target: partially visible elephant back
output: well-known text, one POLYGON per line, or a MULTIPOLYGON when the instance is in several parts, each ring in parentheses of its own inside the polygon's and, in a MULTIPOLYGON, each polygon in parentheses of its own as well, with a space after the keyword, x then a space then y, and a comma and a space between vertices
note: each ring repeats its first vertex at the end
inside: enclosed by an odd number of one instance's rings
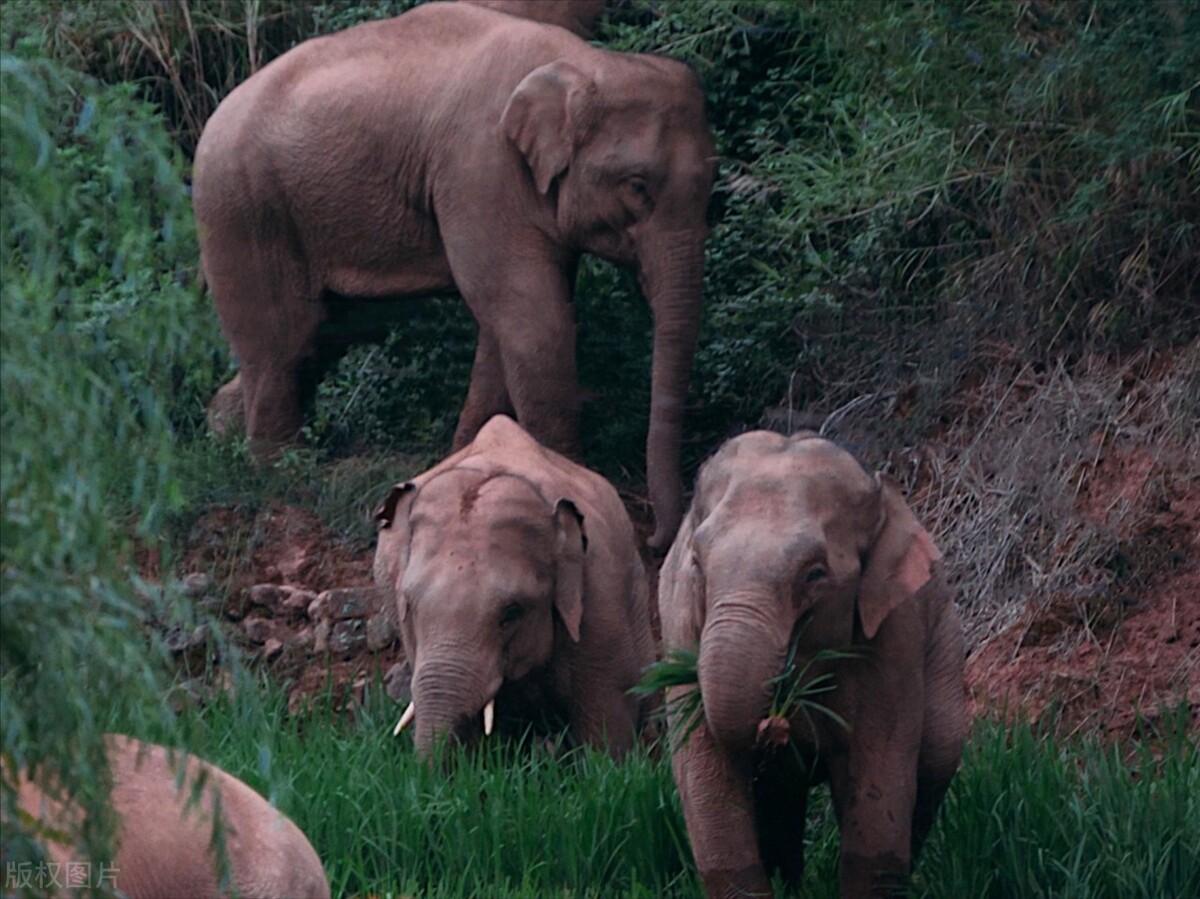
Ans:
POLYGON ((459 0, 530 20, 563 27, 586 39, 591 39, 595 23, 604 11, 606 0, 459 0))
MULTIPOLYGON (((117 818, 116 849, 105 884, 131 899, 166 899, 184 895, 196 898, 225 896, 229 890, 222 890, 211 845, 214 807, 221 811, 231 884, 244 899, 269 899, 281 896, 326 899, 331 893, 319 856, 297 826, 245 783, 199 758, 124 736, 109 735, 107 751, 113 780, 110 801, 117 818), (202 785, 194 807, 186 807, 196 785, 202 785), (181 785, 176 773, 186 758, 186 771, 181 785)), ((20 808, 47 827, 60 830, 70 826, 70 814, 33 782, 22 780, 19 789, 20 808)), ((47 858, 65 870, 69 862, 86 861, 75 846, 47 842, 47 858)))

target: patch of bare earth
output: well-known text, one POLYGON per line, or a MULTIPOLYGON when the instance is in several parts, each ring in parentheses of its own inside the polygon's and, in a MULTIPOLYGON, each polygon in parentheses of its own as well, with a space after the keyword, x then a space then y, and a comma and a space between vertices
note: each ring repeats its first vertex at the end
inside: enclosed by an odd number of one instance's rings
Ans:
POLYGON ((289 690, 289 706, 295 709, 317 695, 331 692, 337 705, 361 699, 367 687, 404 659, 390 616, 372 587, 373 549, 342 540, 314 513, 274 501, 258 511, 241 506, 213 508, 196 522, 189 535, 184 571, 211 573, 220 613, 236 641, 289 690))
MULTIPOLYGON (((1051 713, 1058 733, 1097 732, 1115 740, 1154 733, 1160 714, 1186 702, 1193 730, 1200 725, 1200 482, 1194 478, 1146 520, 1146 531, 1128 536, 1132 543, 1159 544, 1158 572, 1142 586, 1089 605, 1054 595, 1034 600, 1017 620, 986 642, 968 659, 967 676, 971 708, 975 714, 994 713, 1037 720, 1051 713)), ((1155 466, 1147 452, 1114 452, 1097 465, 1087 496, 1080 499, 1082 515, 1103 515, 1108 502, 1136 502, 1155 466)))
POLYGON ((1156 734, 1161 715, 1186 705, 1191 731, 1200 730, 1200 446, 1196 426, 1197 346, 1176 354, 1140 357, 1133 362, 1090 371, 1086 385, 1070 378, 1066 383, 1074 392, 1103 394, 1104 414, 1097 419, 1081 414, 1077 420, 1091 431, 1085 442, 1047 421, 1044 426, 1073 439, 1075 459, 1069 463, 1035 454, 1028 462, 1045 482, 1045 508, 1021 519, 1031 533, 1043 533, 1038 540, 1011 538, 1021 557, 1009 557, 1006 571, 1025 570, 1018 602, 998 603, 997 626, 989 632, 985 621, 967 664, 968 691, 974 713, 1045 721, 1059 734, 1098 733, 1111 741, 1156 734))

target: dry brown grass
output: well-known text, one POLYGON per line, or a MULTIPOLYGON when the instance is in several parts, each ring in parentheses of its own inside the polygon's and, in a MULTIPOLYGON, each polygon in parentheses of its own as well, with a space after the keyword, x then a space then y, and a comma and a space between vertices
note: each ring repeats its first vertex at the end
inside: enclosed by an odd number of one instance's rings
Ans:
MULTIPOLYGON (((970 646, 976 646, 1017 619, 1032 604, 1054 605, 1079 622, 1081 636, 1118 617, 1129 596, 1183 552, 1182 537, 1156 518, 1171 495, 1197 488, 1200 455, 1200 340, 1174 352, 1141 352, 1120 362, 1093 355, 1073 365, 1060 361, 1043 368, 1023 361, 1015 348, 993 348, 945 412, 947 422, 917 447, 899 450, 882 435, 889 429, 875 401, 844 407, 828 419, 836 435, 870 434, 872 439, 858 447, 870 464, 887 466, 906 486, 915 510, 945 552, 950 580, 958 592, 970 646)), ((896 396, 880 400, 894 409, 896 396)))

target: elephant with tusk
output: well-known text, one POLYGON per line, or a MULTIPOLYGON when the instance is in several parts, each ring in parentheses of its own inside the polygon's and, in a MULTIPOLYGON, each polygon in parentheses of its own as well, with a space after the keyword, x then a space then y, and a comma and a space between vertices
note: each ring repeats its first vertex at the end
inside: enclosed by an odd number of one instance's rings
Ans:
POLYGON ((564 721, 574 742, 602 746, 618 758, 628 751, 644 725, 646 702, 627 693, 653 658, 646 571, 637 550, 632 524, 615 490, 602 477, 541 446, 512 419, 498 415, 488 422, 473 442, 417 478, 394 486, 377 514, 380 530, 374 565, 375 581, 394 606, 405 650, 412 668, 411 701, 393 731, 396 735, 412 724, 418 751, 428 756, 440 740, 466 742, 491 733, 497 720, 522 724, 550 719, 564 721))

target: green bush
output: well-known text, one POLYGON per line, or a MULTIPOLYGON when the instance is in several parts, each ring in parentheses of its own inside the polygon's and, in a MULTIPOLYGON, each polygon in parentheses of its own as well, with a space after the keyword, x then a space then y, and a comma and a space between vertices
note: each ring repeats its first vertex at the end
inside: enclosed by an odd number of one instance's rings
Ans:
MULTIPOLYGON (((181 488, 174 474, 175 434, 196 427, 216 368, 224 368, 212 316, 187 286, 181 263, 195 258, 194 238, 178 157, 155 114, 126 87, 104 88, 46 61, 0 55, 0 265, 3 275, 0 345, 0 500, 2 504, 0 674, 4 813, 7 822, 15 767, 47 771, 92 809, 101 799, 99 719, 116 704, 160 704, 164 656, 148 647, 142 626, 150 617, 169 614, 138 585, 137 560, 182 502, 181 488)), ((89 823, 88 844, 99 848, 104 834, 89 823)), ((19 833, 6 827, 6 842, 19 833)))
POLYGON ((1195 305, 1200 211, 1200 117, 1193 94, 1200 63, 1200 14, 1188 4, 1083 4, 791 3, 671 3, 648 1, 624 5, 608 17, 602 37, 619 49, 672 53, 690 61, 705 78, 724 169, 713 203, 714 230, 708 253, 705 321, 694 376, 692 423, 706 443, 782 401, 829 410, 856 396, 922 381, 934 406, 983 340, 1009 340, 1048 356, 1090 348, 1185 342, 1200 333, 1195 305))

